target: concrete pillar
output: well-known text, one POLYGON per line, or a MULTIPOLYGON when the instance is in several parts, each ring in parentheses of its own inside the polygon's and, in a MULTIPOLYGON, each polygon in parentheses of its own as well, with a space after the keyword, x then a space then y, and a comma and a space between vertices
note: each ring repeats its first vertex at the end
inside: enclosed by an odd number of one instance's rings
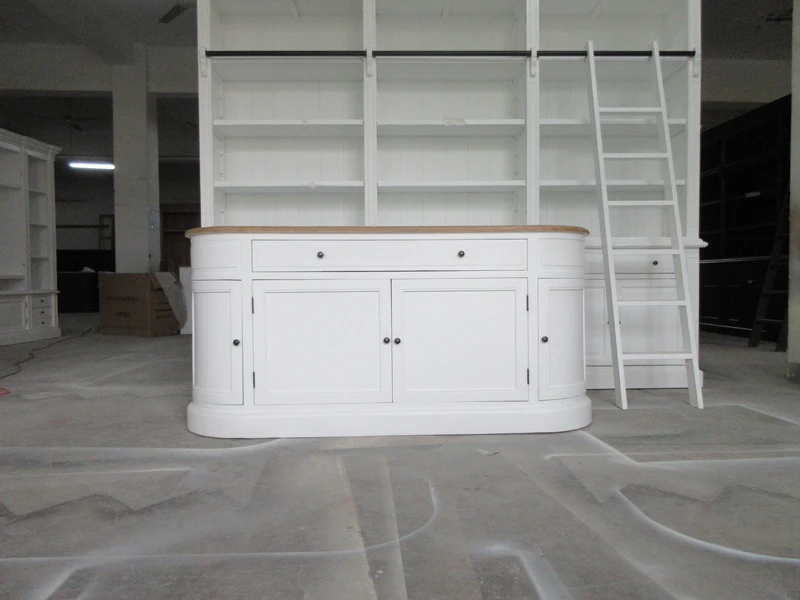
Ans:
POLYGON ((132 65, 114 65, 112 74, 115 208, 116 245, 116 266, 118 272, 146 272, 159 270, 161 256, 160 237, 158 138, 156 98, 148 92, 148 64, 146 48, 142 46, 135 46, 135 59, 132 65))
POLYGON ((789 365, 788 372, 790 379, 800 381, 800 19, 796 18, 793 25, 792 76, 792 132, 791 155, 791 178, 790 182, 791 196, 790 242, 789 274, 790 278, 789 309, 789 333, 788 356, 789 365))

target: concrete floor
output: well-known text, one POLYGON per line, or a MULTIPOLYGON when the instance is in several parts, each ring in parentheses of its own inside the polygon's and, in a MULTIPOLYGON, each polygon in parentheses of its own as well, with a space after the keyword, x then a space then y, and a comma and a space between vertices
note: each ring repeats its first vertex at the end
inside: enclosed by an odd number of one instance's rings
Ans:
MULTIPOLYGON (((588 430, 560 435, 241 441, 210 440, 186 431, 184 410, 190 399, 190 339, 183 337, 144 339, 101 336, 91 333, 40 352, 20 373, 0 381, 11 392, 0 399, 0 599, 85 600, 238 599, 357 600, 686 599, 800 599, 800 387, 784 379, 786 355, 744 348, 739 340, 711 337, 702 347, 708 410, 697 411, 686 406, 681 392, 634 393, 631 410, 622 413, 610 404, 611 393, 595 393, 594 423, 588 430)), ((0 348, 0 375, 11 371, 11 364, 39 344, 0 348)), ((89 320, 71 319, 73 328, 87 327, 89 320)))

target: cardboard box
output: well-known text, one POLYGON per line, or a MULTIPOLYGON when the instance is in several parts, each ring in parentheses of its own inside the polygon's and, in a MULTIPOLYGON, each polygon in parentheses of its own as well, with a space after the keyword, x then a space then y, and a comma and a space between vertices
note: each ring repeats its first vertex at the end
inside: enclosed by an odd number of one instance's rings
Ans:
POLYGON ((100 273, 99 278, 100 300, 100 330, 101 334, 152 337, 172 335, 178 334, 180 326, 159 279, 163 274, 148 273, 134 274, 100 273))

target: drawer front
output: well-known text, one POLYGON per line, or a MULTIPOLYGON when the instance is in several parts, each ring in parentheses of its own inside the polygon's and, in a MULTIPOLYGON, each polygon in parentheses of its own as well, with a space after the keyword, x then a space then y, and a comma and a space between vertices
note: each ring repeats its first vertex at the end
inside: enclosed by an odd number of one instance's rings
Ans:
POLYGON ((31 304, 33 308, 37 308, 52 307, 52 297, 48 295, 49 296, 32 296, 31 304))
POLYGON ((586 256, 584 239, 573 237, 566 238, 555 238, 538 240, 538 258, 539 276, 543 278, 584 278, 586 256))
POLYGON ((52 319, 52 308, 48 307, 42 308, 34 308, 32 318, 35 324, 41 321, 45 321, 49 324, 52 319))
MULTIPOLYGON (((614 262, 617 274, 670 274, 674 273, 674 261, 671 256, 657 255, 648 255, 644 254, 640 256, 619 256, 615 257, 614 262)), ((587 273, 604 273, 602 254, 601 250, 591 250, 586 254, 587 268, 587 273)))
POLYGON ((253 241, 253 272, 276 271, 305 271, 446 270, 527 270, 527 240, 461 240, 453 239, 431 240, 322 240, 253 241))
POLYGON ((237 239, 216 239, 212 236, 199 236, 191 238, 191 253, 192 277, 193 281, 225 279, 241 279, 242 252, 241 241, 237 239))

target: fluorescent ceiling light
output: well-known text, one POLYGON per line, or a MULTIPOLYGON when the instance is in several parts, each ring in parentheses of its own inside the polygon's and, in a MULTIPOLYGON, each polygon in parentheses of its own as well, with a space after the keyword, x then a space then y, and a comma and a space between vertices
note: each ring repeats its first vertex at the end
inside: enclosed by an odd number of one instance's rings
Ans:
POLYGON ((95 162, 70 162, 69 165, 71 168, 78 169, 101 170, 114 170, 115 166, 111 163, 95 162))

